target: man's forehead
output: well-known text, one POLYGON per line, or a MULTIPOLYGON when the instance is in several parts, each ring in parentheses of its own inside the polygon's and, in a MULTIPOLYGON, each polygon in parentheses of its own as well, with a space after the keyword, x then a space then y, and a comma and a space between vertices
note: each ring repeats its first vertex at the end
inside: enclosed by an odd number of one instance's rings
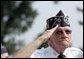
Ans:
POLYGON ((61 27, 61 26, 56 29, 70 29, 70 27, 68 26, 61 27))

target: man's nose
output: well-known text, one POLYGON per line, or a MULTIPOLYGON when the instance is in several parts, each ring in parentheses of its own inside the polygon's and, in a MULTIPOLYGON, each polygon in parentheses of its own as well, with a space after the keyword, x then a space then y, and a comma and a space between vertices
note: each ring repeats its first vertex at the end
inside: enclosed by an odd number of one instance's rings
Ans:
POLYGON ((64 38, 68 37, 67 36, 66 32, 63 32, 62 37, 64 38))

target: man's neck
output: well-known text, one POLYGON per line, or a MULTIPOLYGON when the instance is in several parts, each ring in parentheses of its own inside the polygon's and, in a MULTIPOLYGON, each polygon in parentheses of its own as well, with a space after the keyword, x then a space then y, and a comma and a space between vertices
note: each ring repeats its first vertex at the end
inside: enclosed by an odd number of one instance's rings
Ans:
POLYGON ((57 53, 62 54, 63 54, 66 48, 67 47, 59 46, 55 46, 57 47, 52 47, 57 53))

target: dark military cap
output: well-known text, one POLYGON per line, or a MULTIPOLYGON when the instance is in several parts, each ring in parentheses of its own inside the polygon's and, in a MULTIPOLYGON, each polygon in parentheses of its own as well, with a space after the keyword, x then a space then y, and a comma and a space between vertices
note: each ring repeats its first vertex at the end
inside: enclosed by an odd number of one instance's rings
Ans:
POLYGON ((65 26, 70 26, 70 24, 68 20, 68 16, 65 16, 62 11, 61 9, 57 14, 57 15, 48 19, 47 20, 47 29, 51 29, 55 27, 57 25, 64 27, 65 26))
POLYGON ((6 47, 1 45, 1 54, 6 53, 7 53, 7 51, 6 47))

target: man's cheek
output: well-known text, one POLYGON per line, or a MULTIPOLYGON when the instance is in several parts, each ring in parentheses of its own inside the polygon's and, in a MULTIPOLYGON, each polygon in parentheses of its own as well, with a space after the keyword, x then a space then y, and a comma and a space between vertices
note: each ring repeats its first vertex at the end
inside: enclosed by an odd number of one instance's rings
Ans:
POLYGON ((57 37, 57 35, 54 39, 57 41, 62 37, 57 37))

